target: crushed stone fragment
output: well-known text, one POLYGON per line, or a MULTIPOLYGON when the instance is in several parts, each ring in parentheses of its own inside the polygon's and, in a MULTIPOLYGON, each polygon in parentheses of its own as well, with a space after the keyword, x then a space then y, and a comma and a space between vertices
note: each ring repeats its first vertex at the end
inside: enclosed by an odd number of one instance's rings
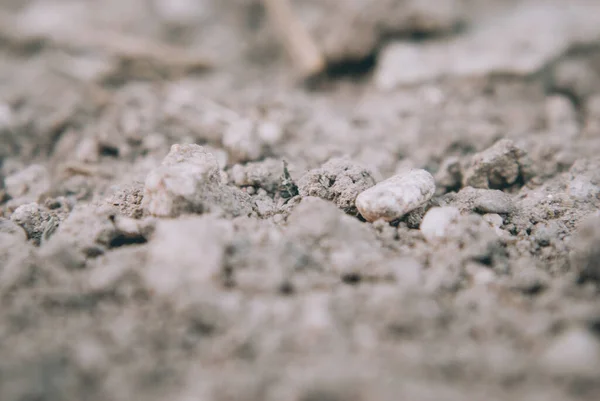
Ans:
POLYGON ((482 216, 485 221, 489 223, 492 227, 496 228, 500 228, 502 226, 503 222, 503 218, 499 214, 493 213, 487 213, 482 216))
POLYGON ((356 199, 356 206, 361 215, 368 221, 372 222, 381 219, 388 221, 392 221, 399 218, 429 201, 435 192, 435 184, 433 176, 427 171, 419 169, 413 169, 408 172, 396 175, 381 182, 359 194, 356 199))

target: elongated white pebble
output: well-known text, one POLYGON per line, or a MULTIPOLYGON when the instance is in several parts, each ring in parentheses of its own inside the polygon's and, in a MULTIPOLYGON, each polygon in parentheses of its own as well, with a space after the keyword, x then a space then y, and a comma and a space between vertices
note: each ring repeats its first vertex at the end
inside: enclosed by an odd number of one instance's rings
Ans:
POLYGON ((372 222, 381 219, 387 221, 392 221, 399 218, 422 205, 431 199, 435 191, 435 184, 434 179, 430 173, 421 169, 412 169, 404 173, 393 176, 381 182, 359 194, 356 199, 355 204, 360 213, 367 221, 372 222))

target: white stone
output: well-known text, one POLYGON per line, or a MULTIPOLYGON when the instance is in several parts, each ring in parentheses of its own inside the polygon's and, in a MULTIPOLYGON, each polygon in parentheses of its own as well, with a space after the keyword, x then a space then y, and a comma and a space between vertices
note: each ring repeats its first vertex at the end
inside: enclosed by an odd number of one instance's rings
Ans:
POLYGON ((420 228, 421 232, 427 241, 432 242, 443 238, 447 235, 448 227, 454 222, 455 222, 460 215, 460 211, 454 207, 436 207, 429 210, 425 215, 421 223, 420 228))
POLYGON ((499 214, 493 213, 489 213, 482 216, 485 221, 491 226, 495 228, 499 228, 502 226, 503 222, 503 218, 499 214))
POLYGON ((404 173, 393 176, 360 193, 356 199, 356 206, 360 213, 366 220, 371 222, 381 219, 387 221, 392 221, 401 217, 411 211, 426 203, 433 195, 435 191, 435 184, 434 179, 431 174, 424 170, 420 169, 413 169, 404 173))

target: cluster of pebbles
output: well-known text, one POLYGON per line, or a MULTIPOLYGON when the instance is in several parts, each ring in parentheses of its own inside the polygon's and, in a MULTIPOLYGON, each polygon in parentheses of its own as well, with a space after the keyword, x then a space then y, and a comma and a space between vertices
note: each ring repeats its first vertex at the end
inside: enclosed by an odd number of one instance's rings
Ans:
MULTIPOLYGON (((429 240, 443 236, 446 226, 456 219, 461 213, 474 211, 483 214, 488 222, 495 227, 502 226, 502 216, 514 211, 512 197, 502 190, 528 181, 535 175, 528 155, 510 140, 500 140, 490 148, 473 156, 464 166, 452 167, 458 170, 464 186, 458 193, 434 198, 436 191, 436 178, 424 169, 409 169, 377 183, 366 169, 346 158, 332 159, 321 167, 308 172, 298 180, 299 197, 316 196, 332 202, 348 214, 358 215, 368 222, 384 221, 393 223, 416 213, 423 236, 429 240)), ((160 217, 174 217, 187 213, 197 213, 218 212, 226 216, 256 216, 256 206, 247 192, 227 184, 226 173, 222 172, 214 156, 206 149, 197 144, 184 145, 173 145, 170 152, 159 167, 150 172, 146 180, 142 205, 149 215, 160 217)), ((261 185, 260 174, 252 182, 239 164, 233 170, 233 182, 254 188, 253 184, 261 185)), ((278 187, 277 182, 282 177, 276 177, 268 187, 272 192, 278 187)), ((277 162, 269 162, 270 170, 277 170, 277 162)), ((441 181, 445 179, 443 169, 438 172, 441 181)))

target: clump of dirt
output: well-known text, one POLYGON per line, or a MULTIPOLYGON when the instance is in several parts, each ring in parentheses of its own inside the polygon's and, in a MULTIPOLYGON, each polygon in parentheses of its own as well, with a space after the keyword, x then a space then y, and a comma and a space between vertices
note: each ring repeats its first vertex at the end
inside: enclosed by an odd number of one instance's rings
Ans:
POLYGON ((336 158, 329 161, 319 168, 310 171, 300 178, 298 182, 299 191, 302 196, 316 196, 333 202, 340 208, 348 213, 352 214, 357 214, 355 203, 357 195, 374 185, 375 181, 368 170, 346 158, 336 158))
POLYGON ((259 0, 151 0, 84 2, 74 0, 5 1, 0 7, 0 250, 0 400, 303 400, 492 399, 596 400, 600 387, 600 211, 600 92, 597 5, 590 1, 492 0, 438 1, 384 0, 365 6, 364 1, 291 1, 293 15, 325 57, 329 73, 319 77, 318 85, 299 85, 293 59, 285 58, 284 39, 259 0), (366 74, 354 75, 352 70, 365 61, 366 74))

